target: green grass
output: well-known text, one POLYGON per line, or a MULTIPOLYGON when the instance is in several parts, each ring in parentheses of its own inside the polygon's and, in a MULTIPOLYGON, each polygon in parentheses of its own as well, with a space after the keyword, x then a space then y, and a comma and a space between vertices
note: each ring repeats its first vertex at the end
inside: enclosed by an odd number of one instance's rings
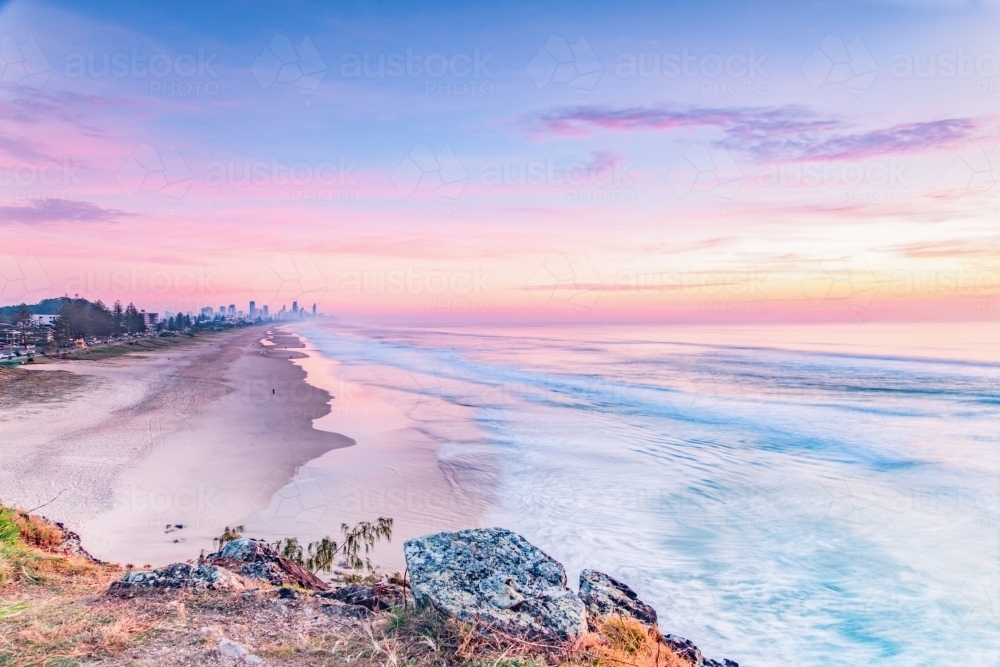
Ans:
POLYGON ((13 604, 4 607, 0 607, 0 620, 12 618, 27 610, 31 606, 26 602, 21 602, 13 604))
POLYGON ((0 547, 7 548, 16 548, 20 543, 20 532, 14 520, 14 514, 12 510, 0 506, 0 547))

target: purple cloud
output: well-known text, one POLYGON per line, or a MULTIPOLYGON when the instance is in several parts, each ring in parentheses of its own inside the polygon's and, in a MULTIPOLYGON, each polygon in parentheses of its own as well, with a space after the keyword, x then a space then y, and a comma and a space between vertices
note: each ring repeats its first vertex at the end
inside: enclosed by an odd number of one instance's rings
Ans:
POLYGON ((113 209, 105 209, 88 202, 77 202, 59 199, 49 199, 42 201, 34 202, 30 205, 12 206, 0 206, 0 224, 9 222, 29 224, 42 224, 54 222, 114 222, 122 218, 135 216, 133 214, 113 209))
POLYGON ((619 131, 667 131, 684 128, 715 128, 723 135, 712 142, 715 146, 746 153, 759 160, 782 160, 855 159, 887 154, 911 153, 950 147, 981 138, 982 129, 993 118, 955 118, 897 125, 883 129, 852 131, 840 118, 822 117, 810 110, 799 106, 722 109, 699 108, 679 109, 563 109, 541 116, 541 129, 559 135, 583 134, 595 128, 619 131))

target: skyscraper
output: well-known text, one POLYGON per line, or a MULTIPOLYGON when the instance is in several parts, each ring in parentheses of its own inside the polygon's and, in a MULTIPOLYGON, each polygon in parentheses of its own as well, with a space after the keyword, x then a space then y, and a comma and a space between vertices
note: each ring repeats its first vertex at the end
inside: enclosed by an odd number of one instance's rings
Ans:
POLYGON ((269 318, 269 307, 268 305, 264 305, 262 309, 262 317, 265 321, 269 318))
POLYGON ((292 307, 291 311, 293 315, 297 315, 298 311, 297 301, 293 301, 292 307))
POLYGON ((250 300, 249 305, 249 315, 251 319, 255 319, 256 317, 256 308, 255 301, 250 300))
POLYGON ((230 304, 228 308, 228 316, 232 318, 236 318, 236 309, 235 304, 230 304))
POLYGON ((312 306, 312 314, 315 318, 316 314, 316 306, 315 302, 312 306))

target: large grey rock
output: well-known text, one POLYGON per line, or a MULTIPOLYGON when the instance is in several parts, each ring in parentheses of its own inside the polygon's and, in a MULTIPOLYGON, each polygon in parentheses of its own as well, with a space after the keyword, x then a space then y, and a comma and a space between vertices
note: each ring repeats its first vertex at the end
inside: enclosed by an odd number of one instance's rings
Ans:
POLYGON ((581 572, 579 596, 587 608, 588 621, 592 629, 596 630, 597 621, 608 616, 620 616, 634 618, 650 629, 658 629, 656 611, 649 605, 640 600, 635 592, 627 585, 599 571, 588 569, 581 572))
POLYGON ((176 589, 185 589, 198 591, 209 590, 239 590, 245 587, 240 578, 225 569, 204 563, 193 565, 186 563, 176 563, 156 570, 127 572, 120 581, 113 582, 109 588, 109 593, 127 596, 137 592, 176 589))
POLYGON ((284 585, 295 585, 307 589, 324 591, 329 589, 328 585, 311 572, 281 555, 267 541, 247 538, 240 538, 227 543, 219 551, 206 556, 206 562, 224 567, 246 577, 267 582, 277 586, 284 585))
POLYGON ((417 608, 433 608, 446 615, 487 628, 523 637, 532 637, 558 641, 579 637, 587 629, 584 604, 566 585, 566 576, 563 566, 519 535, 502 528, 490 528, 441 533, 410 539, 403 546, 410 577, 412 591, 417 608))

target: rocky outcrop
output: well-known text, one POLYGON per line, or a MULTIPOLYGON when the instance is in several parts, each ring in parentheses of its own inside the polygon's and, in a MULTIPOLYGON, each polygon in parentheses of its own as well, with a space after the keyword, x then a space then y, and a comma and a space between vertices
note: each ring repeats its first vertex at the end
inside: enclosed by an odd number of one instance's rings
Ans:
POLYGON ((592 630, 597 630, 596 623, 601 619, 610 616, 621 616, 635 619, 650 629, 658 630, 656 611, 649 605, 640 600, 635 592, 627 585, 599 571, 588 569, 581 572, 579 595, 587 610, 588 622, 592 630))
POLYGON ((49 522, 61 531, 62 535, 62 541, 58 548, 58 552, 68 555, 85 559, 95 564, 103 565, 105 562, 96 558, 83 548, 81 541, 81 537, 76 533, 70 530, 62 522, 49 522))
POLYGON ((281 555, 266 541, 246 538, 240 538, 227 543, 219 551, 206 556, 205 561, 210 564, 223 567, 248 578, 264 581, 276 586, 292 585, 311 590, 326 591, 330 586, 311 572, 281 555))
POLYGON ((585 608, 579 597, 567 588, 564 567, 519 535, 502 528, 489 528, 440 533, 411 539, 403 545, 410 576, 411 588, 417 608, 432 608, 446 615, 483 627, 518 636, 558 641, 579 637, 587 628, 585 608))
POLYGON ((244 588, 243 582, 237 576, 225 569, 204 563, 193 565, 186 563, 176 563, 156 570, 127 572, 120 581, 113 582, 109 588, 109 594, 124 595, 149 591, 160 591, 172 589, 203 590, 238 590, 244 588))
POLYGON ((687 660, 695 667, 740 667, 737 662, 727 659, 718 660, 704 658, 699 648, 690 640, 674 635, 666 635, 663 642, 670 647, 677 655, 687 660))

